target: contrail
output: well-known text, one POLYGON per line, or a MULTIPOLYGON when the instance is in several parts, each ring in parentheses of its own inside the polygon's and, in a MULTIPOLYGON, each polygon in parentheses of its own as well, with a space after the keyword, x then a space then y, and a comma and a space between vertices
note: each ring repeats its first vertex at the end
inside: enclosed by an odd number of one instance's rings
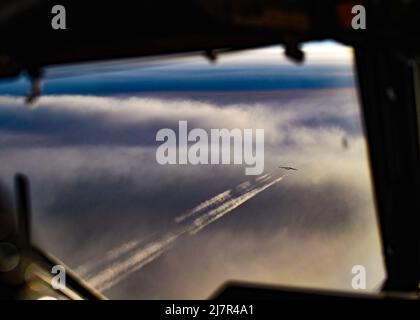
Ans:
POLYGON ((125 278, 133 272, 141 268, 158 257, 167 250, 180 235, 179 233, 177 234, 168 234, 157 241, 148 244, 144 247, 134 253, 130 258, 109 267, 88 280, 91 284, 101 291, 107 290, 125 278))
MULTIPOLYGON (((235 190, 241 192, 248 189, 252 184, 249 180, 238 185, 236 188, 227 190, 217 195, 212 198, 201 203, 192 209, 181 215, 174 218, 175 222, 179 223, 187 219, 208 208, 224 202, 232 197, 232 192, 235 190)), ((264 175, 255 179, 255 181, 259 182, 261 181, 265 181, 271 177, 267 175, 269 174, 264 174, 264 175)))
POLYGON ((213 210, 205 214, 194 220, 193 227, 190 231, 190 234, 195 234, 208 225, 223 217, 223 216, 241 205, 261 192, 283 179, 283 177, 279 177, 271 182, 260 187, 257 187, 250 191, 242 195, 232 199, 213 210))
POLYGON ((85 278, 90 278, 97 274, 97 271, 101 266, 106 265, 114 264, 115 261, 120 260, 121 256, 125 255, 125 254, 129 253, 138 247, 145 240, 141 240, 135 239, 137 240, 132 240, 125 243, 115 248, 108 251, 103 259, 97 261, 93 264, 89 265, 83 265, 75 269, 76 273, 80 275, 85 278))
POLYGON ((279 177, 273 180, 271 176, 265 175, 255 179, 254 184, 248 181, 240 184, 236 187, 225 191, 198 205, 175 219, 177 223, 175 231, 163 235, 145 245, 140 248, 136 249, 138 243, 134 241, 129 242, 110 252, 110 256, 116 257, 133 252, 128 258, 111 265, 86 280, 100 291, 107 290, 121 281, 133 273, 156 259, 170 248, 178 239, 178 238, 187 234, 193 235, 199 232, 205 227, 218 220, 233 210, 281 180, 284 176, 279 177), (188 219, 194 216, 194 219, 188 219))
POLYGON ((217 205, 218 204, 222 202, 231 197, 231 190, 227 190, 210 199, 203 202, 189 211, 175 218, 175 222, 179 223, 188 218, 195 215, 199 212, 211 206, 217 205))

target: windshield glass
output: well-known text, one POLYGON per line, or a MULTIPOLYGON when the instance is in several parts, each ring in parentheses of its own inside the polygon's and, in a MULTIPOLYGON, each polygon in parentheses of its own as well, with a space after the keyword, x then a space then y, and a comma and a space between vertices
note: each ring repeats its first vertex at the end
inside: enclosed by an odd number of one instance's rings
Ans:
POLYGON ((86 281, 110 298, 207 298, 228 280, 317 288, 352 290, 353 266, 363 266, 366 270, 366 290, 378 290, 384 275, 380 243, 373 200, 365 139, 360 117, 351 49, 331 42, 306 45, 307 61, 299 67, 283 57, 281 46, 222 55, 213 65, 200 56, 128 61, 118 63, 55 67, 47 70, 42 95, 34 105, 25 105, 23 97, 29 86, 25 77, 0 84, 0 177, 10 188, 13 175, 20 171, 30 178, 33 210, 33 234, 35 244, 61 259, 86 281), (231 136, 227 143, 215 143, 213 132, 225 129, 231 136))

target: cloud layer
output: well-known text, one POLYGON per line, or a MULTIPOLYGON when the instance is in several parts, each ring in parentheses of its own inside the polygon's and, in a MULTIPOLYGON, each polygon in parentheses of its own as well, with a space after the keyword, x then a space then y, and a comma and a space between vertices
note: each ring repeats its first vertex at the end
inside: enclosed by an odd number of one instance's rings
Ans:
POLYGON ((371 290, 378 286, 383 276, 382 259, 372 199, 364 139, 362 135, 356 97, 352 89, 269 91, 263 93, 211 93, 190 92, 144 96, 116 97, 67 95, 42 97, 34 110, 25 107, 21 98, 0 95, 0 176, 10 178, 17 170, 30 176, 33 194, 35 238, 39 245, 50 250, 112 298, 205 298, 225 281, 230 279, 325 288, 351 289, 352 265, 364 264, 368 271, 368 285, 371 290), (209 128, 265 128, 265 160, 266 175, 253 180, 246 176, 241 165, 205 166, 159 166, 155 159, 156 146, 155 135, 160 128, 177 128, 178 120, 188 120, 190 127, 209 128), (292 165, 300 170, 284 177, 279 165, 292 165))

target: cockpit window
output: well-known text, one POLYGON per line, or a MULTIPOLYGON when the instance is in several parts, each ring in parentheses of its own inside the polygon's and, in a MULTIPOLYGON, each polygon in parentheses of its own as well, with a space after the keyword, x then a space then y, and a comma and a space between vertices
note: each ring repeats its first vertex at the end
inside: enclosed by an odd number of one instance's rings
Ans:
POLYGON ((303 65, 296 65, 283 57, 281 46, 224 54, 213 64, 198 56, 55 67, 47 70, 41 96, 34 105, 25 105, 24 98, 29 83, 23 78, 1 82, 0 89, 0 177, 7 184, 17 171, 26 174, 31 182, 34 241, 36 245, 60 258, 87 282, 110 298, 172 299, 207 298, 228 280, 265 284, 354 291, 355 268, 364 267, 366 277, 366 292, 379 289, 384 273, 364 136, 361 123, 351 49, 331 42, 306 45, 307 59, 303 65), (224 145, 221 137, 216 144, 212 133, 230 134, 224 145))

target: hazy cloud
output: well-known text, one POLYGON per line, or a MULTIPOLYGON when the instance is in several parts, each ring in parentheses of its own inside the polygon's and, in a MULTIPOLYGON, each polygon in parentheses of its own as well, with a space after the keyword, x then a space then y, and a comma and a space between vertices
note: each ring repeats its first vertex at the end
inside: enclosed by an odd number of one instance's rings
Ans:
POLYGON ((351 267, 355 264, 365 264, 371 276, 368 280, 369 289, 377 286, 383 274, 381 255, 372 201, 364 140, 361 131, 355 94, 352 89, 277 91, 262 93, 193 93, 122 97, 81 96, 75 95, 42 97, 35 109, 27 109, 20 97, 0 96, 0 163, 1 177, 11 177, 15 171, 25 172, 31 179, 33 196, 35 233, 37 243, 51 251, 88 278, 112 297, 189 298, 206 297, 226 280, 231 279, 345 289, 351 287, 351 267), (265 175, 249 182, 241 166, 159 166, 155 159, 157 130, 164 127, 177 129, 178 120, 187 120, 191 128, 264 128, 266 136, 265 175), (283 173, 278 165, 291 165, 299 169, 276 183, 283 173), (342 144, 343 136, 349 141, 346 149, 342 144))

